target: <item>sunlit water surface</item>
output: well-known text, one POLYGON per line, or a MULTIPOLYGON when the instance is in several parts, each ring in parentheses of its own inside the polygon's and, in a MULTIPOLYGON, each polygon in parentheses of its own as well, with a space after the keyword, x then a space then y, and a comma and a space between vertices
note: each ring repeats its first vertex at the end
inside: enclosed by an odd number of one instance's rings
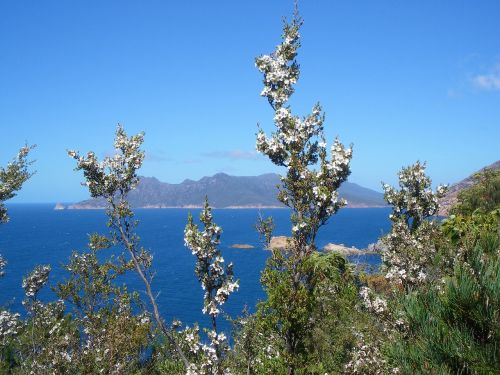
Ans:
MULTIPOLYGON (((67 262, 73 250, 85 251, 89 233, 107 233, 106 218, 104 210, 53 210, 54 205, 42 204, 10 204, 9 208, 10 222, 0 226, 0 253, 8 262, 5 275, 0 281, 0 306, 8 306, 12 311, 24 312, 21 303, 23 298, 22 279, 36 264, 52 264, 49 284, 53 285, 66 277, 62 264, 67 262)), ((153 267, 156 273, 153 286, 159 293, 158 302, 162 313, 167 320, 177 318, 189 324, 199 321, 202 325, 207 319, 201 314, 203 293, 194 273, 195 258, 184 245, 183 234, 189 210, 196 218, 200 209, 138 209, 135 216, 141 221, 137 229, 143 245, 154 255, 153 267)), ((265 297, 258 279, 270 252, 263 249, 254 227, 260 211, 261 216, 273 216, 276 226, 275 235, 290 235, 289 211, 284 209, 215 209, 213 213, 215 222, 223 228, 221 250, 226 262, 233 262, 235 275, 240 281, 240 290, 232 295, 223 310, 234 318, 239 314, 245 305, 252 311, 257 301, 265 297), (253 244, 254 249, 231 249, 232 244, 253 244)), ((388 231, 390 224, 388 220, 389 208, 373 208, 369 209, 342 209, 318 232, 317 243, 319 248, 331 242, 364 248, 388 231)), ((380 264, 380 257, 376 255, 364 255, 349 258, 354 263, 364 263, 376 267, 380 264)), ((144 288, 135 275, 131 274, 125 278, 130 290, 136 290, 143 293, 144 288)), ((48 287, 40 296, 47 301, 55 297, 48 287)))

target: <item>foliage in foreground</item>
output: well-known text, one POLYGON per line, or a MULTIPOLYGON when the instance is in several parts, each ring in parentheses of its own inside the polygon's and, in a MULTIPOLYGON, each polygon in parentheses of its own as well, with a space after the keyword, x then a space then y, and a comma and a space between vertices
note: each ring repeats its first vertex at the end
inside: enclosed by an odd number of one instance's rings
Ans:
POLYGON ((403 315, 409 328, 404 338, 391 348, 390 355, 393 361, 397 363, 402 373, 412 373, 416 372, 442 374, 492 374, 500 372, 500 280, 499 238, 495 233, 485 232, 473 247, 467 249, 467 260, 457 263, 452 274, 444 280, 444 285, 434 286, 427 290, 411 293, 403 297, 402 302, 403 315))
MULTIPOLYGON (((500 246, 499 173, 487 171, 476 177, 476 185, 461 194, 451 217, 442 223, 432 220, 445 187, 432 190, 422 162, 402 169, 399 175, 399 189, 384 185, 386 201, 393 206, 391 231, 383 240, 383 268, 379 274, 363 274, 355 271, 345 258, 336 254, 318 252, 314 243, 318 230, 346 203, 338 197, 338 188, 347 179, 352 151, 336 140, 328 152, 323 134, 324 117, 318 104, 305 119, 292 115, 288 102, 300 73, 296 58, 302 21, 296 14, 292 22, 284 24, 283 40, 274 53, 259 57, 255 63, 264 76, 263 93, 275 113, 276 131, 269 138, 259 129, 256 147, 275 164, 288 169, 277 198, 291 209, 292 235, 285 249, 273 251, 260 278, 267 297, 253 314, 246 311, 233 322, 232 340, 217 328, 224 303, 238 287, 231 264, 226 265, 218 247, 222 229, 214 223, 207 198, 198 227, 190 215, 185 231, 185 243, 196 259, 195 273, 205 291, 203 313, 210 317, 211 328, 185 327, 178 321, 167 323, 162 317, 153 288, 152 255, 142 247, 135 230, 138 224, 126 196, 138 183, 137 171, 144 161, 143 133, 130 137, 118 126, 115 142, 116 155, 100 161, 92 151, 83 156, 73 150, 68 153, 77 161, 77 170, 82 170, 92 198, 106 199, 109 233, 90 235, 87 251, 73 253, 65 266, 68 276, 53 288, 58 300, 50 302, 41 301, 40 292, 48 283, 51 266, 39 265, 23 279, 25 317, 0 308, 0 373, 19 374, 350 374, 500 374, 500 246), (134 271, 144 283, 145 293, 132 292, 119 280, 134 271)), ((30 148, 26 146, 6 168, 0 168, 0 223, 8 220, 4 201, 13 197, 31 175, 27 158, 30 148)), ((275 227, 271 218, 261 219, 257 226, 267 244, 275 227)), ((7 262, 0 256, 0 278, 7 262)))
POLYGON ((8 163, 7 167, 0 167, 0 224, 8 222, 9 218, 8 219, 7 211, 4 205, 5 201, 13 198, 27 180, 32 176, 33 172, 30 172, 28 168, 33 163, 27 160, 29 152, 36 146, 24 146, 19 151, 16 157, 12 161, 8 163))
POLYGON ((388 359, 401 373, 444 374, 492 374, 500 372, 500 213, 497 204, 480 205, 480 207, 472 207, 471 202, 488 202, 491 190, 482 185, 489 180, 490 174, 487 170, 486 177, 477 176, 478 185, 472 187, 459 195, 459 201, 453 211, 463 214, 449 216, 440 227, 440 239, 433 241, 441 246, 441 256, 432 266, 438 269, 440 277, 432 283, 410 289, 407 293, 397 294, 395 309, 398 313, 404 328, 399 330, 393 343, 386 346, 388 359))

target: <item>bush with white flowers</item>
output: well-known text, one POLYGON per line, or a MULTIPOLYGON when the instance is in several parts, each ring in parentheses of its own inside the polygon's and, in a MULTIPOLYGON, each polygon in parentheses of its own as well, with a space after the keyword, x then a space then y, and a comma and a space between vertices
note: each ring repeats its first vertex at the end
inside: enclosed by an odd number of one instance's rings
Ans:
POLYGON ((430 178, 425 174, 426 165, 417 161, 414 165, 403 168, 399 174, 399 183, 400 189, 398 190, 387 184, 383 184, 386 200, 393 208, 390 217, 392 224, 391 232, 382 240, 386 246, 382 255, 387 278, 396 284, 408 288, 414 285, 432 281, 434 277, 431 267, 436 255, 436 249, 434 241, 439 226, 437 222, 430 220, 439 210, 439 198, 443 197, 447 190, 445 185, 438 186, 436 192, 432 190, 430 178))
MULTIPOLYGON (((302 24, 302 20, 296 12, 292 22, 284 22, 282 40, 273 53, 256 57, 256 66, 263 75, 263 89, 260 96, 266 97, 274 113, 275 130, 268 136, 260 126, 256 138, 256 149, 267 157, 277 166, 286 168, 286 175, 281 178, 277 199, 291 209, 291 237, 284 251, 274 250, 260 279, 269 297, 259 307, 257 315, 261 325, 269 329, 263 334, 283 340, 277 345, 285 349, 277 360, 265 366, 276 366, 273 371, 286 371, 278 365, 280 361, 290 375, 298 371, 310 372, 315 356, 324 356, 316 350, 328 350, 314 344, 313 334, 322 333, 320 328, 337 329, 338 325, 330 314, 323 310, 327 305, 331 308, 343 293, 335 294, 334 291, 347 289, 348 282, 342 279, 333 281, 318 275, 324 265, 328 275, 347 274, 343 265, 331 257, 311 257, 316 251, 315 240, 319 229, 347 202, 339 197, 338 190, 350 173, 350 161, 352 157, 352 147, 345 147, 337 137, 329 148, 324 135, 325 116, 319 103, 314 105, 310 114, 303 117, 294 115, 288 102, 301 73, 296 58, 300 42, 299 30, 302 24), (346 283, 339 288, 335 285, 323 285, 329 282, 346 283)), ((267 361, 266 356, 261 353, 260 360, 267 361)), ((270 234, 263 231, 268 239, 270 234)))
POLYGON ((207 198, 199 219, 203 225, 203 231, 194 223, 190 214, 184 234, 185 244, 196 258, 195 272, 204 291, 204 302, 203 313, 210 316, 212 327, 207 332, 210 344, 200 344, 198 329, 194 329, 185 337, 193 354, 202 353, 196 364, 192 363, 189 368, 191 374, 222 374, 226 373, 223 363, 226 353, 229 349, 226 334, 217 331, 217 318, 221 312, 221 307, 232 293, 238 289, 239 283, 233 276, 233 264, 224 265, 224 260, 218 247, 222 229, 213 222, 212 213, 207 198))
POLYGON ((301 18, 296 14, 292 22, 283 24, 283 40, 272 54, 259 56, 256 60, 256 66, 263 74, 264 88, 261 93, 268 101, 275 113, 274 120, 276 130, 268 137, 261 128, 257 134, 256 149, 268 157, 274 164, 287 168, 287 175, 281 179, 282 183, 278 197, 281 202, 292 209, 294 213, 292 217, 294 239, 299 241, 298 246, 301 252, 311 251, 319 227, 326 223, 328 219, 347 203, 344 199, 339 198, 337 190, 350 174, 349 164, 352 156, 352 147, 347 148, 337 139, 331 144, 329 157, 323 130, 325 117, 319 104, 314 105, 311 113, 303 118, 292 114, 291 106, 286 105, 289 98, 294 92, 293 85, 297 82, 300 72, 296 57, 300 42, 299 30, 302 24, 301 18))
POLYGON ((88 152, 86 156, 81 156, 77 151, 69 150, 68 155, 77 161, 76 170, 82 170, 85 178, 83 185, 87 186, 92 197, 104 199, 108 206, 106 212, 109 218, 108 222, 111 232, 108 240, 112 243, 122 245, 130 258, 130 262, 144 284, 146 292, 152 311, 152 315, 160 331, 167 337, 186 368, 190 364, 177 340, 175 332, 165 323, 160 313, 151 284, 154 276, 151 270, 152 260, 152 255, 140 245, 139 238, 135 232, 135 228, 138 223, 134 218, 134 214, 127 199, 130 191, 135 188, 139 180, 137 171, 142 165, 145 155, 141 148, 145 135, 141 133, 129 137, 119 124, 116 131, 114 146, 116 150, 116 154, 99 162, 93 151, 88 152))

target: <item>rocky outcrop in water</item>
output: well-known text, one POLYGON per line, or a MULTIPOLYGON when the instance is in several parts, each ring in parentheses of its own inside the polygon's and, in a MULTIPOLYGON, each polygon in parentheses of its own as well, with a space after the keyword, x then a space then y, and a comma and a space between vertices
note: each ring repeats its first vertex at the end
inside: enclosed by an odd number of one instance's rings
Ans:
MULTIPOLYGON (((370 254, 377 253, 377 244, 370 244, 367 249, 359 249, 353 246, 351 247, 346 246, 343 244, 339 244, 329 243, 323 247, 322 251, 327 252, 334 252, 345 256, 356 255, 370 254)), ((276 236, 271 238, 270 245, 269 243, 268 249, 279 249, 281 250, 287 247, 289 237, 283 236, 276 236)))
POLYGON ((231 248, 242 249, 251 249, 255 248, 255 246, 247 244, 235 244, 231 245, 231 248))

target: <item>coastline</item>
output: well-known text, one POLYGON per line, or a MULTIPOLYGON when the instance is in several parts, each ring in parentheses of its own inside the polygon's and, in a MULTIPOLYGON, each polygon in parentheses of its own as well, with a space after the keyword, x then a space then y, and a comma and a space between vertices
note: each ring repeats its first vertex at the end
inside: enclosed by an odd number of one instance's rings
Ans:
MULTIPOLYGON (((204 205, 196 205, 174 206, 167 206, 157 205, 159 206, 153 205, 155 206, 147 206, 133 207, 133 209, 149 209, 153 210, 158 209, 202 209, 204 205)), ((227 206, 223 207, 212 207, 212 209, 286 209, 289 207, 279 206, 227 206)), ((104 206, 86 206, 68 205, 65 209, 72 210, 102 210, 107 208, 104 206)))
MULTIPOLYGON (((212 207, 212 209, 289 209, 285 206, 267 205, 253 205, 245 206, 236 206, 212 207)), ((133 207, 133 209, 200 209, 204 207, 201 205, 196 205, 174 206, 152 205, 147 206, 133 207)), ((104 206, 91 206, 69 205, 64 209, 75 210, 103 210, 107 208, 104 206)), ((386 208, 389 206, 377 205, 354 205, 348 206, 342 208, 344 209, 355 209, 378 208, 386 208)))

